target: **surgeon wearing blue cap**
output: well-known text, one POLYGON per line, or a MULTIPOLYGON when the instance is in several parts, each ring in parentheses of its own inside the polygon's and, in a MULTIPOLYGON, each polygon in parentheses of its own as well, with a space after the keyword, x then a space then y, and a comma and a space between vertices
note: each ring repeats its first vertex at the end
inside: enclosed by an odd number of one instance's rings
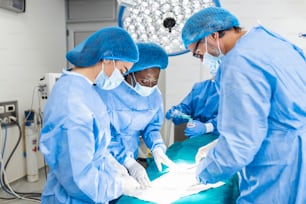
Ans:
POLYGON ((55 84, 49 97, 44 110, 44 124, 41 131, 40 148, 50 169, 40 202, 44 204, 67 203, 107 203, 123 194, 132 195, 141 187, 138 182, 128 174, 127 170, 111 155, 107 148, 111 140, 110 129, 110 121, 105 105, 97 93, 96 89, 105 89, 110 90, 116 88, 123 80, 123 74, 130 69, 133 64, 138 61, 139 54, 138 49, 129 34, 119 27, 105 27, 91 35, 79 45, 68 52, 66 56, 68 60, 75 67, 64 70, 61 77, 55 84))
POLYGON ((200 162, 195 175, 201 183, 212 183, 229 178, 238 172, 240 180, 240 195, 236 203, 306 203, 306 176, 305 172, 306 166, 306 94, 306 59, 302 50, 278 34, 260 25, 254 27, 247 31, 239 27, 239 23, 236 17, 224 8, 208 7, 192 15, 186 22, 182 31, 182 38, 186 47, 193 51, 196 45, 200 42, 193 55, 200 56, 203 63, 208 60, 210 64, 220 63, 219 70, 220 74, 219 81, 220 95, 218 117, 219 140, 216 144, 200 162))
POLYGON ((140 183, 142 188, 150 187, 150 181, 144 168, 136 160, 138 157, 138 149, 140 145, 140 137, 142 137, 146 145, 151 151, 159 171, 162 171, 162 164, 169 167, 176 166, 165 154, 166 148, 160 133, 164 118, 163 114, 163 102, 161 93, 157 86, 160 70, 166 69, 168 64, 168 56, 164 49, 155 43, 137 43, 139 51, 139 61, 133 65, 125 77, 125 81, 117 88, 110 91, 100 90, 99 92, 106 104, 108 108, 113 128, 113 136, 112 140, 121 143, 124 148, 124 151, 115 144, 110 146, 110 150, 117 160, 127 168, 130 174, 140 183))

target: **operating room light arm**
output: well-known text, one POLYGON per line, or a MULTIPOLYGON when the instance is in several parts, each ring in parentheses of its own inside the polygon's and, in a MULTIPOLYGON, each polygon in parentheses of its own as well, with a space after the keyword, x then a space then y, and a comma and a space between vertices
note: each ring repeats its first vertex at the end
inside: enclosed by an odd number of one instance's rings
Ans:
POLYGON ((132 7, 136 5, 136 2, 133 0, 117 0, 118 4, 121 6, 132 7))

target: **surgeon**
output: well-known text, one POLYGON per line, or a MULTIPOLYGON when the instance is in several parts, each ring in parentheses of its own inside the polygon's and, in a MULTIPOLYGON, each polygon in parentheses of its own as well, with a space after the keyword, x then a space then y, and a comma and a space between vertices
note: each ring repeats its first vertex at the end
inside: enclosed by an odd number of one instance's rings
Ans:
POLYGON ((162 172, 162 165, 173 167, 176 165, 165 155, 166 148, 161 135, 160 130, 162 126, 164 118, 162 94, 157 86, 160 72, 160 71, 166 69, 168 64, 168 56, 164 49, 155 43, 137 43, 139 51, 139 61, 133 65, 125 77, 125 81, 116 88, 110 91, 100 90, 99 93, 105 102, 107 106, 110 115, 112 126, 114 127, 112 140, 121 143, 124 148, 124 151, 116 145, 111 145, 110 149, 112 153, 117 159, 121 163, 127 168, 130 174, 140 183, 142 188, 146 188, 150 187, 150 181, 144 168, 136 160, 138 157, 138 149, 140 145, 140 137, 142 137, 146 145, 152 153, 158 170, 162 172))
POLYGON ((241 28, 238 20, 234 15, 224 8, 208 7, 192 15, 186 22, 182 30, 182 38, 185 45, 191 52, 200 41, 198 48, 195 53, 203 56, 203 61, 214 59, 215 63, 222 59, 219 69, 220 75, 219 81, 220 97, 218 116, 218 122, 219 140, 216 144, 208 153, 206 158, 202 158, 196 172, 196 176, 201 183, 212 183, 229 178, 238 172, 240 179, 240 196, 236 203, 306 203, 306 164, 305 160, 306 156, 306 67, 305 56, 302 50, 281 36, 261 25, 256 26, 247 31, 241 28))
POLYGON ((44 110, 44 124, 41 131, 40 148, 50 169, 40 202, 46 204, 64 203, 68 204, 77 203, 107 203, 123 194, 132 195, 141 187, 133 177, 129 176, 127 170, 114 159, 107 148, 110 142, 110 122, 105 105, 97 93, 96 89, 103 89, 110 90, 115 88, 124 80, 123 73, 127 72, 138 59, 139 54, 136 46, 129 34, 119 27, 106 27, 92 34, 84 41, 66 54, 67 60, 75 67, 64 70, 61 77, 55 84, 49 97, 44 110))
POLYGON ((208 67, 213 78, 201 82, 195 83, 192 89, 184 99, 177 105, 171 107, 166 113, 166 119, 171 120, 176 125, 187 123, 186 127, 184 131, 185 135, 190 138, 197 137, 203 135, 207 133, 212 133, 218 136, 217 125, 217 119, 218 107, 219 95, 216 88, 215 79, 214 79, 219 66, 217 63, 215 66, 209 66, 205 65, 202 67, 208 67))

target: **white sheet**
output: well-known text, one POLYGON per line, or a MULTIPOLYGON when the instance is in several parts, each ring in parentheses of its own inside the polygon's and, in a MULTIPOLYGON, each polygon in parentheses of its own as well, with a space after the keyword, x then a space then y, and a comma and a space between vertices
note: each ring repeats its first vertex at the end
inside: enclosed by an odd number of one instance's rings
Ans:
POLYGON ((169 204, 183 197, 197 193, 211 188, 215 188, 224 185, 224 183, 220 182, 213 184, 206 184, 208 185, 201 184, 197 184, 195 177, 195 172, 196 168, 193 164, 193 166, 187 166, 180 168, 180 170, 171 171, 165 174, 151 182, 152 188, 147 189, 139 191, 135 197, 142 200, 156 203, 161 204, 169 204))

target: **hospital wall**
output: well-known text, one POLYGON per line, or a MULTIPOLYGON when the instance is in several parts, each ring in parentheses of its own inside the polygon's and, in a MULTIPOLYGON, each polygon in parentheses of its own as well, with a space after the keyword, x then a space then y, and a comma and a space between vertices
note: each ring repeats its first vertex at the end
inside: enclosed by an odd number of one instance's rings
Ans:
MULTIPOLYGON (((37 85, 46 72, 60 72, 66 65, 65 55, 66 49, 65 9, 65 0, 26 0, 26 13, 16 13, 8 10, 0 9, 0 86, 0 102, 13 101, 18 100, 19 123, 22 129, 22 121, 24 118, 24 111, 33 108, 37 110, 38 104, 37 85)), ((26 164, 24 154, 24 144, 22 139, 7 168, 7 175, 9 182, 24 176, 26 172, 26 164)), ((7 136, 7 143, 4 157, 6 161, 9 154, 10 154, 18 139, 19 133, 17 126, 8 127, 7 136)), ((39 167, 43 166, 43 160, 41 156, 39 158, 39 167)))
MULTIPOLYGON (((24 111, 31 108, 33 103, 35 110, 38 106, 37 94, 34 94, 40 79, 46 72, 60 72, 66 65, 65 55, 67 47, 66 39, 65 4, 65 0, 27 0, 26 12, 18 14, 13 12, 0 9, 0 24, 1 28, 0 37, 0 101, 7 101, 18 100, 19 121, 20 125, 24 116, 24 111)), ((257 20, 260 20, 262 24, 287 38, 305 50, 306 50, 306 40, 298 37, 299 32, 306 33, 306 12, 304 12, 306 5, 306 0, 271 0, 267 1, 261 0, 250 1, 232 0, 220 0, 221 5, 236 14, 241 23, 241 26, 247 29, 257 24, 257 20)), ((160 86, 164 96, 165 110, 179 103, 191 89, 194 83, 206 79, 210 77, 207 70, 201 69, 199 60, 192 57, 190 52, 185 54, 173 57, 170 57, 168 69, 161 76, 160 86)), ((10 182, 20 178, 26 174, 26 170, 24 154, 24 145, 22 141, 7 168, 8 178, 10 182)), ((17 127, 8 128, 8 145, 5 152, 10 153, 17 140, 19 132, 17 127)), ((39 167, 43 166, 43 160, 41 156, 39 158, 39 167)), ((89 30, 93 28, 97 29, 97 25, 89 26, 89 30)), ((76 30, 80 27, 74 27, 70 29, 76 30)), ((104 25, 109 25, 113 23, 108 22, 104 25)), ((162 134, 166 134, 164 128, 162 134)))

